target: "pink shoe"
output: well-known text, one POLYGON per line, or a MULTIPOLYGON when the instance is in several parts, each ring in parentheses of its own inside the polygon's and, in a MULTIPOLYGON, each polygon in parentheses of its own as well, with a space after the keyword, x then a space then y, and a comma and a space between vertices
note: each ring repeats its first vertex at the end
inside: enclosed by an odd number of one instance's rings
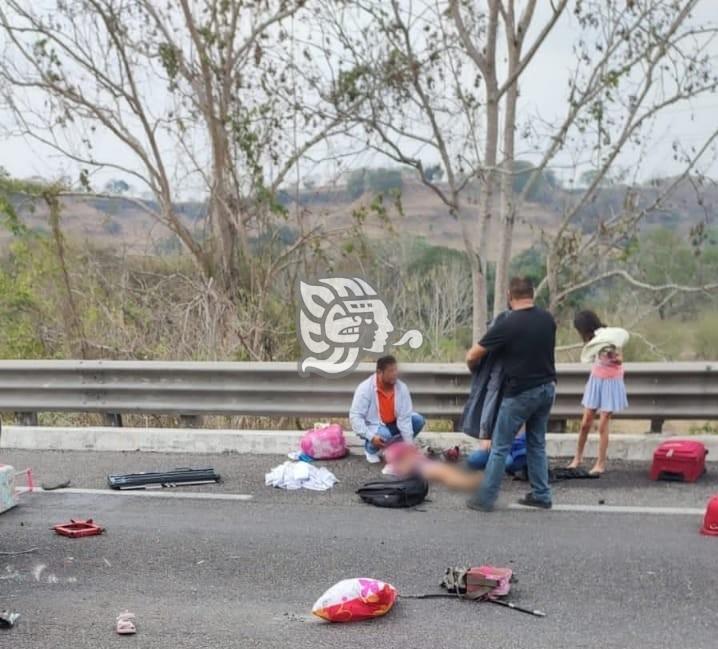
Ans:
POLYGON ((118 616, 116 622, 116 632, 120 635, 130 635, 136 633, 136 627, 134 623, 135 615, 129 611, 125 611, 118 616))

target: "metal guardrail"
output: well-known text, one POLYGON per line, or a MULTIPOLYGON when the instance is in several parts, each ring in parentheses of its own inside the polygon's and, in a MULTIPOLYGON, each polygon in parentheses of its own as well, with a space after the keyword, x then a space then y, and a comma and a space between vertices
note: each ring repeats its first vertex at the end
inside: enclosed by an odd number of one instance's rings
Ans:
MULTIPOLYGON (((346 416, 354 389, 359 381, 373 371, 373 364, 362 364, 354 373, 338 379, 299 376, 295 363, 109 361, 0 361, 0 411, 17 412, 22 423, 36 424, 38 412, 86 412, 103 413, 110 424, 121 425, 122 413, 168 414, 182 416, 187 424, 200 415, 234 415, 313 418, 346 416)), ((658 432, 665 419, 718 420, 718 362, 693 362, 689 363, 637 363, 625 365, 630 407, 621 418, 652 420, 651 429, 658 432)), ((427 417, 458 420, 468 393, 470 375, 463 364, 405 363, 402 367, 403 377, 410 387, 415 408, 427 417)), ((589 370, 584 364, 560 364, 557 400, 551 417, 559 421, 581 416, 580 400, 589 370)))

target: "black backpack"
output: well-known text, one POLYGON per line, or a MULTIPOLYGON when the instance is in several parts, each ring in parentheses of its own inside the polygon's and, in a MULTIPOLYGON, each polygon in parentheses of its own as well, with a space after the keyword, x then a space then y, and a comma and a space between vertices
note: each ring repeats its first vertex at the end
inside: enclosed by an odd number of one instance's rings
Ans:
POLYGON ((364 502, 380 507, 400 508, 416 506, 424 501, 428 493, 429 487, 428 482, 419 475, 401 479, 388 479, 371 481, 359 488, 356 492, 364 502))

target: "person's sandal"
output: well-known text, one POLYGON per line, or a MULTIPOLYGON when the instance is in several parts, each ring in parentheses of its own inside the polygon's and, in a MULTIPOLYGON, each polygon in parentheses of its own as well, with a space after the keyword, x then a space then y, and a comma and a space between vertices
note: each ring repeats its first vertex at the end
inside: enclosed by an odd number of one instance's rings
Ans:
POLYGON ((120 635, 131 635, 136 633, 136 627, 134 623, 135 615, 128 611, 126 611, 118 615, 116 622, 116 632, 120 635))

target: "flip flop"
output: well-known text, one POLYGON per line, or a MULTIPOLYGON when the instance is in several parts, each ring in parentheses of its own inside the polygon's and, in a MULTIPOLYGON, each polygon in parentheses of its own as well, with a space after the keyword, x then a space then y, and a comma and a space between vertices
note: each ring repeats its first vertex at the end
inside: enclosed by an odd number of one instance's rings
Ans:
POLYGON ((116 632, 120 635, 131 635, 136 633, 136 627, 134 623, 135 615, 129 611, 125 611, 118 616, 116 622, 116 632))

